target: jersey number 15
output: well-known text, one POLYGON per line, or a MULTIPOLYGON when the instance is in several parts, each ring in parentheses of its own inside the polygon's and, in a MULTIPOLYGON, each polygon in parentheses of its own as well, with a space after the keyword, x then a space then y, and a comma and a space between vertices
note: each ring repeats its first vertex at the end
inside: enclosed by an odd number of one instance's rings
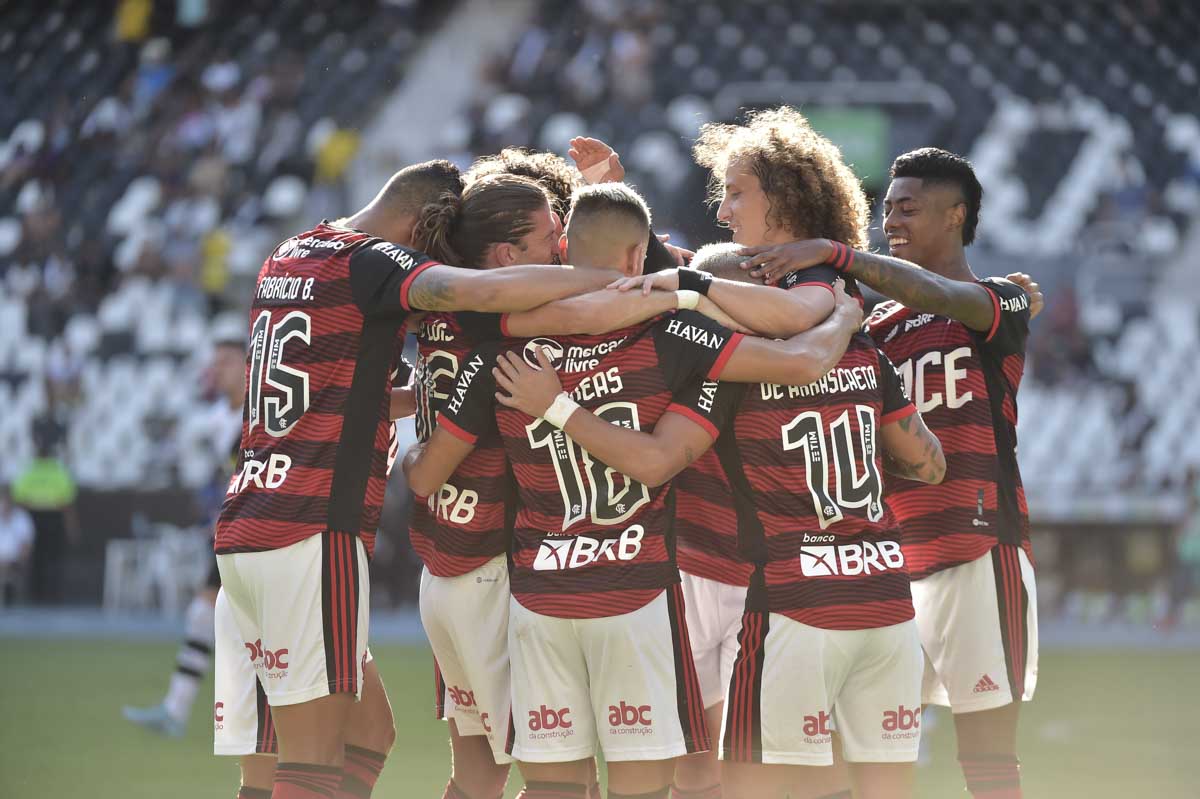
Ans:
POLYGON ((256 318, 251 330, 251 355, 247 389, 248 427, 251 431, 261 420, 267 433, 275 437, 284 437, 309 407, 309 377, 306 372, 284 365, 283 360, 285 347, 290 340, 298 339, 305 345, 311 345, 311 317, 306 313, 299 311, 290 312, 271 327, 271 311, 264 310, 256 318), (263 380, 278 393, 263 395, 263 380))

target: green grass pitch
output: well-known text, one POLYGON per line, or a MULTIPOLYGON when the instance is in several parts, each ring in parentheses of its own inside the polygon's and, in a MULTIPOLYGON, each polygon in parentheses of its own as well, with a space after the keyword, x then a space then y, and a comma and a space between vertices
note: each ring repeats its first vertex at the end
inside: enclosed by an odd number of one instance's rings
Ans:
MULTIPOLYGON (((175 649, 171 644, 106 641, 38 641, 0 640, 0 798, 41 799, 48 797, 210 799, 235 796, 237 780, 236 759, 211 756, 210 683, 205 687, 185 739, 163 741, 125 722, 119 714, 122 703, 151 703, 161 697, 175 649)), ((1020 732, 1026 797, 1033 799, 1115 799, 1129 797, 1200 797, 1200 656, 1190 654, 1088 652, 1043 654, 1037 700, 1026 707, 1020 732)), ((447 776, 447 747, 443 725, 431 719, 431 658, 424 646, 383 646, 374 649, 392 700, 398 731, 397 743, 374 795, 380 799, 438 799, 447 776)), ((942 714, 926 733, 932 741, 931 762, 919 769, 918 796, 924 799, 963 798, 949 715, 942 714)), ((510 780, 510 797, 519 788, 510 780)))

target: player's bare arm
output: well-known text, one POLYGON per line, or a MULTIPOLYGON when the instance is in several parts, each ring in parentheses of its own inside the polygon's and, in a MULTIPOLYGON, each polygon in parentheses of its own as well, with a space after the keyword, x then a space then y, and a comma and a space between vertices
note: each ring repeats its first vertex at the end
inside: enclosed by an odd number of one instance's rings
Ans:
POLYGON ((940 440, 926 426, 918 411, 894 422, 883 425, 881 432, 884 468, 890 474, 930 484, 939 484, 945 476, 946 463, 940 440))
POLYGON ((392 389, 389 406, 389 419, 394 420, 414 415, 416 410, 416 396, 414 387, 410 385, 392 389))
MULTIPOLYGON (((701 426, 679 414, 666 413, 659 419, 651 433, 636 431, 612 424, 582 408, 577 408, 568 418, 562 429, 599 461, 650 487, 662 485, 689 465, 713 444, 712 435, 701 426)), ((508 352, 500 356, 493 374, 501 391, 496 393, 497 402, 538 418, 542 418, 563 389, 551 363, 543 351, 538 350, 535 355, 540 368, 533 369, 516 353, 508 352)))
POLYGON ((860 329, 862 321, 862 310, 857 301, 845 294, 843 284, 839 280, 835 286, 835 310, 826 320, 812 329, 783 340, 772 340, 750 337, 744 339, 732 354, 718 377, 720 380, 734 382, 770 382, 785 385, 806 385, 817 380, 834 367, 844 354, 852 335, 860 329))
MULTIPOLYGON (((788 291, 781 291, 776 288, 712 277, 707 289, 706 299, 713 303, 741 327, 748 328, 761 335, 773 338, 784 338, 808 330, 825 319, 834 308, 835 299, 833 293, 821 286, 801 286, 788 291)), ((678 268, 615 281, 609 286, 625 293, 639 287, 643 295, 654 290, 674 291, 680 287, 678 268)))
POLYGON ((402 463, 402 468, 406 476, 410 490, 419 497, 428 496, 439 490, 473 449, 475 445, 460 439, 440 426, 435 429, 428 442, 413 445, 406 454, 402 463))
MULTIPOLYGON (((948 316, 977 331, 989 331, 995 320, 995 305, 990 291, 975 283, 947 278, 898 258, 850 249, 850 262, 843 271, 879 292, 918 312, 933 313, 948 316)), ((790 272, 832 262, 845 248, 827 239, 813 239, 766 247, 747 247, 742 252, 749 257, 744 267, 752 270, 751 274, 773 284, 790 272)))
MULTIPOLYGON (((679 309, 680 298, 676 292, 655 291, 645 295, 623 295, 603 289, 555 301, 533 309, 507 315, 504 328, 509 336, 518 338, 542 336, 583 334, 599 335, 641 323, 661 314, 679 309)), ((701 296, 695 310, 737 332, 747 332, 747 328, 739 325, 715 304, 701 296)))
POLYGON ((531 265, 511 266, 488 270, 473 270, 438 264, 426 269, 414 277, 408 293, 409 304, 413 309, 452 311, 509 312, 524 311, 554 300, 601 288, 618 276, 618 272, 598 269, 580 269, 551 265, 531 265))

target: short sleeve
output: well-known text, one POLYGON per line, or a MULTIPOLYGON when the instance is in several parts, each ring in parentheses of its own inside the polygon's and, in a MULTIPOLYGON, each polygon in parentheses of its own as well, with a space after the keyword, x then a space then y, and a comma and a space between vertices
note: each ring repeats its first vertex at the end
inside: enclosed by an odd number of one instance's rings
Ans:
POLYGON ((655 324, 653 331, 659 364, 673 393, 697 378, 716 380, 743 337, 703 315, 691 310, 683 310, 665 317, 655 324))
POLYGON ((881 424, 887 424, 901 420, 915 413, 917 409, 905 394, 902 379, 891 360, 879 349, 880 384, 882 395, 882 413, 881 424))
POLYGON ((505 314, 476 312, 460 312, 455 314, 456 321, 465 334, 472 342, 479 343, 496 341, 507 337, 504 327, 505 314))
POLYGON ((1000 278, 985 278, 977 282, 990 292, 996 314, 992 326, 984 335, 984 344, 989 348, 1001 354, 1010 354, 1024 351, 1029 330, 1030 312, 1030 298, 1023 288, 1007 280, 1000 278))
POLYGON ((714 440, 729 426, 745 392, 747 384, 722 383, 715 380, 695 379, 675 393, 667 411, 684 416, 706 429, 714 440))
POLYGON ((502 347, 494 342, 477 348, 469 354, 460 369, 455 383, 438 418, 438 425, 457 437, 471 444, 475 444, 479 437, 494 428, 494 406, 495 382, 492 371, 502 347))
POLYGON ((821 265, 814 267, 790 272, 779 282, 779 286, 787 290, 811 286, 822 286, 833 292, 833 285, 840 276, 836 269, 830 265, 821 265))
POLYGON ((363 314, 369 317, 381 317, 403 315, 412 309, 408 302, 408 292, 413 281, 420 273, 439 263, 421 252, 386 241, 379 241, 362 248, 352 254, 349 260, 349 276, 353 298, 363 314))

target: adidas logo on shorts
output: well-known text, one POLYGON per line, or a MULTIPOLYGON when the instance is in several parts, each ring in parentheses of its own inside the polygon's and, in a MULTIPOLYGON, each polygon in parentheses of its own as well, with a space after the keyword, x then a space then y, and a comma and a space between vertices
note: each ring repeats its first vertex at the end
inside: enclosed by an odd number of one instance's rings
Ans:
POLYGON ((1000 689, 999 685, 992 680, 989 675, 984 674, 974 688, 973 693, 982 693, 1001 690, 1000 689))

